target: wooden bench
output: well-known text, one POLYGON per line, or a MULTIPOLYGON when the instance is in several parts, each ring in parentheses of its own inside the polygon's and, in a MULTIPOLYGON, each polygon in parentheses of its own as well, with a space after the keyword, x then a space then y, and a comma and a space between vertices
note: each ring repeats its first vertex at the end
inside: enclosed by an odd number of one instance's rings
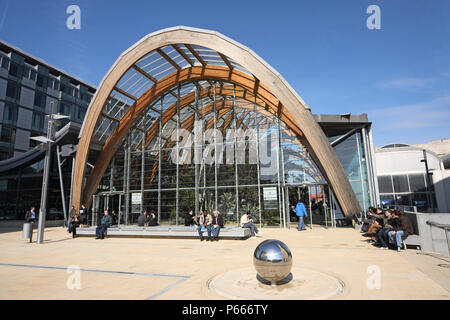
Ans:
MULTIPOLYGON (((138 237, 161 238, 199 238, 198 232, 196 227, 178 226, 156 226, 150 227, 128 226, 112 226, 106 230, 106 237, 138 237)), ((225 227, 220 229, 219 238, 222 239, 248 239, 251 235, 250 229, 238 227, 225 227)), ((81 228, 77 228, 77 235, 82 236, 95 236, 95 227, 81 228)), ((207 237, 207 231, 203 231, 203 236, 207 237)))

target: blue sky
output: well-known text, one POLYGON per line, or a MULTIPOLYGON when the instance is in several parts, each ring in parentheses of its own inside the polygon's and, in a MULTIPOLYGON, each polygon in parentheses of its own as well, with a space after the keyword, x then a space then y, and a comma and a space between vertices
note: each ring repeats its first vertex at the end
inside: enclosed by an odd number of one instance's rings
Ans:
POLYGON ((91 84, 96 86, 120 54, 147 34, 163 28, 182 25, 215 30, 249 47, 281 73, 315 113, 367 113, 373 124, 374 145, 381 146, 393 142, 413 144, 450 137, 450 1, 442 0, 424 1, 398 0, 378 1, 374 0, 306 1, 232 1, 165 1, 43 0, 37 1, 5 0, 0 3, 0 38, 91 84), (81 8, 81 30, 70 30, 65 26, 68 15, 65 8, 75 3, 81 8), (381 30, 370 30, 366 27, 367 7, 373 3, 381 8, 381 30))

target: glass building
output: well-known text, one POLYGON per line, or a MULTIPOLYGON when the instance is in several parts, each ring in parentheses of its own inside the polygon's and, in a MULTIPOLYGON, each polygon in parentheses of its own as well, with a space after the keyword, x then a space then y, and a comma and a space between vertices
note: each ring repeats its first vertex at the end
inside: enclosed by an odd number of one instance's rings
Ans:
MULTIPOLYGON (((50 109, 50 105, 53 101, 57 113, 70 116, 62 120, 56 129, 60 130, 70 122, 74 124, 72 131, 80 128, 92 97, 95 92, 94 87, 5 42, 0 41, 0 219, 21 219, 30 206, 39 206, 41 193, 44 161, 44 154, 39 148, 39 143, 29 137, 45 135, 47 130, 48 116, 50 109)), ((54 216, 62 217, 62 202, 59 187, 57 166, 52 166, 49 199, 49 208, 54 216)), ((70 186, 71 172, 71 164, 63 166, 64 179, 66 186, 70 186)), ((52 162, 56 165, 56 159, 52 162)))
POLYGON ((72 190, 75 205, 87 204, 94 212, 91 223, 95 224, 97 215, 106 209, 120 213, 120 223, 135 224, 140 211, 151 209, 156 211, 160 224, 178 225, 183 223, 185 214, 192 209, 197 215, 200 211, 217 209, 223 213, 228 224, 236 225, 244 212, 250 212, 259 225, 286 227, 290 224, 293 206, 301 199, 311 213, 309 223, 334 224, 337 219, 364 212, 370 205, 377 205, 377 182, 373 174, 373 150, 370 125, 366 115, 312 115, 310 110, 277 73, 253 53, 248 61, 239 57, 251 51, 221 35, 205 30, 177 27, 151 34, 122 54, 105 77, 91 103, 81 131, 75 167, 75 179, 72 190), (277 98, 276 87, 270 86, 269 76, 274 76, 274 83, 283 88, 278 94, 292 94, 293 100, 277 98), (159 35, 170 37, 175 36, 173 42, 165 40, 158 46, 159 35), (203 42, 199 39, 206 34, 209 40, 203 42), (221 41, 225 38, 229 41, 225 46, 221 41))
MULTIPOLYGON (((57 145, 78 144, 77 160, 68 158, 62 167, 66 195, 61 195, 56 164, 52 166, 49 197, 50 212, 62 212, 62 201, 79 206, 82 202, 88 205, 92 214, 88 224, 96 224, 98 216, 105 209, 119 213, 121 224, 135 224, 139 211, 151 209, 156 210, 160 224, 183 224, 185 214, 190 210, 196 212, 217 209, 223 214, 228 225, 236 225, 244 212, 250 212, 258 225, 288 227, 296 219, 291 207, 302 200, 310 212, 307 223, 334 226, 350 213, 359 214, 378 202, 378 183, 374 176, 371 124, 365 115, 315 115, 276 72, 274 82, 281 88, 284 84, 295 99, 277 99, 287 92, 277 92, 258 69, 271 68, 264 62, 253 70, 237 55, 223 53, 210 42, 201 44, 188 39, 167 44, 142 52, 139 58, 120 70, 112 88, 105 90, 105 83, 101 83, 98 90, 8 44, 2 43, 0 77, 0 113, 4 155, 0 163, 1 219, 21 219, 30 205, 39 206, 41 191, 44 151, 28 137, 45 134, 50 102, 56 103, 58 113, 71 116, 60 124, 57 145), (45 118, 39 130, 32 130, 35 117, 34 112, 45 118), (26 131, 25 140, 11 138, 7 129, 15 129, 20 137, 26 131), (28 116, 30 128, 26 130, 22 123, 28 116), (13 90, 19 98, 12 102, 13 90), (303 111, 300 115, 295 114, 296 109, 303 111)), ((136 50, 135 46, 120 56, 114 67, 120 67, 127 53, 136 50)), ((235 50, 243 48, 226 37, 214 33, 214 37, 229 40, 235 50)), ((198 29, 173 29, 199 36, 198 29)), ((55 151, 51 163, 57 163, 55 151)), ((211 36, 208 30, 201 33, 211 36)))

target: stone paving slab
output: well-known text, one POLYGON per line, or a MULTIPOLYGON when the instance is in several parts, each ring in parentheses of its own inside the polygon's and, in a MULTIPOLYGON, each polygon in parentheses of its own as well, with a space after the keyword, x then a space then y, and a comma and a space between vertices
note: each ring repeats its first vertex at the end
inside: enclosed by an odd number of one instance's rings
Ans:
MULTIPOLYGON (((226 299, 208 288, 208 282, 215 277, 230 271, 252 267, 252 254, 258 244, 265 239, 277 239, 287 244, 293 255, 293 268, 305 268, 334 275, 346 284, 345 293, 334 298, 339 299, 450 299, 450 294, 438 281, 427 274, 427 266, 435 263, 422 260, 419 269, 412 259, 406 259, 409 255, 416 254, 415 249, 399 253, 389 250, 380 250, 368 244, 358 231, 350 228, 327 229, 315 227, 298 233, 297 229, 263 228, 260 237, 243 240, 230 240, 215 242, 201 242, 196 239, 114 238, 99 240, 83 237, 73 239, 64 229, 59 227, 46 229, 44 243, 40 245, 21 239, 21 232, 9 232, 0 234, 0 299, 26 299, 36 297, 40 299, 133 299, 226 299), (67 288, 67 281, 72 274, 68 274, 66 268, 73 265, 81 267, 81 290, 71 290, 67 288), (369 288, 366 283, 374 275, 373 270, 377 270, 380 277, 379 288, 369 288), (152 274, 161 276, 142 276, 131 273, 152 274), (115 271, 111 272, 93 272, 88 270, 115 271), (10 266, 14 264, 39 267, 10 266)), ((450 268, 440 270, 442 276, 450 278, 450 268)))

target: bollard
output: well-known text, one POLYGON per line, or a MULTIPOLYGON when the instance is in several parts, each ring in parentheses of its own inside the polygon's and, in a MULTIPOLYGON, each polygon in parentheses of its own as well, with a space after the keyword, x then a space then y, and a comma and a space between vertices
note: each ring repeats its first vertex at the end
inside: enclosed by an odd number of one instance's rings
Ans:
POLYGON ((29 239, 30 242, 32 242, 33 227, 33 223, 29 222, 23 224, 23 232, 22 239, 29 239))

